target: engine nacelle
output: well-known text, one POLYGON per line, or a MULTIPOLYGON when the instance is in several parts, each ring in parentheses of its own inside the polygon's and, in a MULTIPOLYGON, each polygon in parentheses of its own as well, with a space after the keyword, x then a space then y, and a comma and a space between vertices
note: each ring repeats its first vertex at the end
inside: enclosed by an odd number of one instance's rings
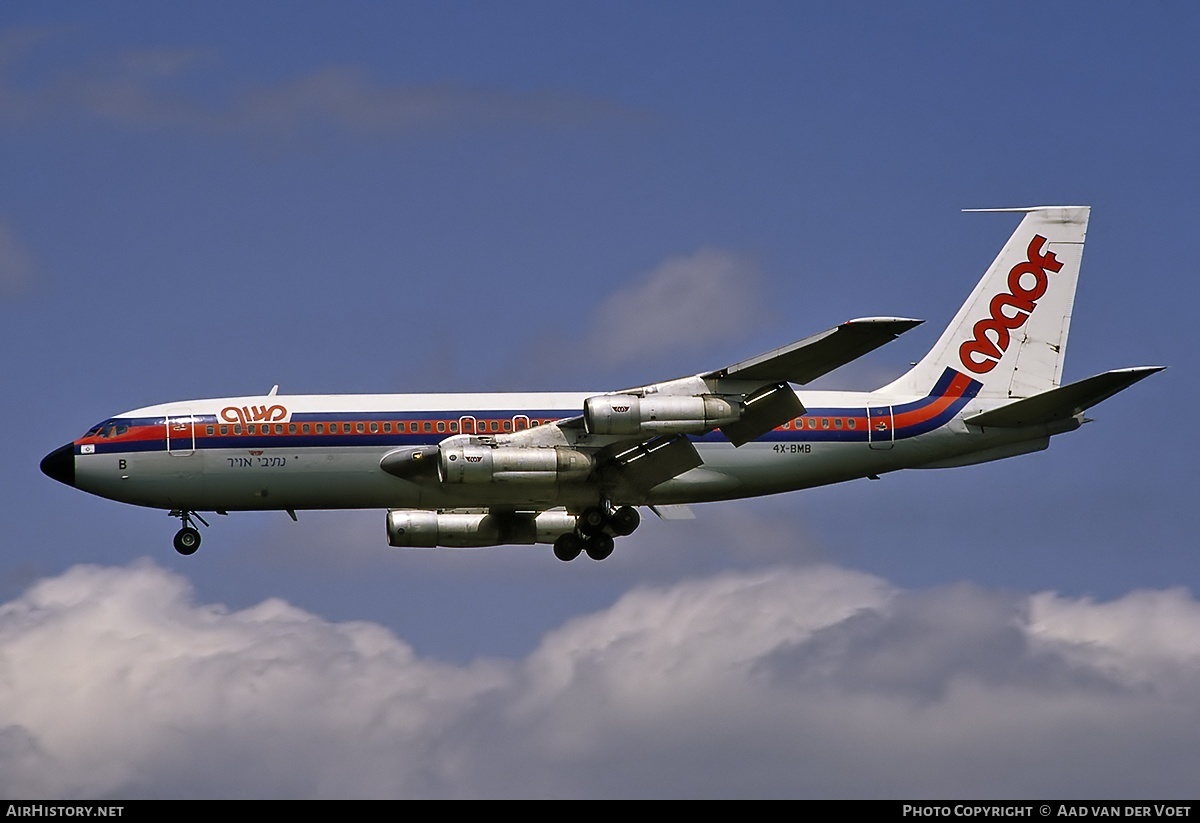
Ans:
POLYGON ((577 518, 562 511, 549 511, 537 513, 516 513, 499 516, 489 514, 439 513, 430 511, 400 509, 388 511, 386 523, 387 537, 390 546, 420 548, 448 547, 453 548, 474 548, 510 544, 553 543, 560 535, 574 531, 577 518))
POLYGON ((586 399, 584 403, 584 419, 588 432, 600 435, 648 435, 700 433, 739 420, 740 408, 724 398, 708 395, 679 396, 657 395, 642 397, 631 395, 602 395, 586 399))
POLYGON ((592 470, 592 459, 582 451, 561 447, 523 447, 509 446, 493 447, 469 444, 442 446, 439 462, 439 477, 443 484, 486 484, 490 483, 543 484, 585 480, 592 470))

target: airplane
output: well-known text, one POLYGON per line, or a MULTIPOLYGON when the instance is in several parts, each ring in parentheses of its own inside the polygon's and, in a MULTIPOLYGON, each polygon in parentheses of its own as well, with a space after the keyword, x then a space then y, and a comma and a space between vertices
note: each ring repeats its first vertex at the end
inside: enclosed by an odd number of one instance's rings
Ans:
POLYGON ((1122 368, 1061 386, 1063 362, 1090 206, 974 210, 1021 213, 1021 222, 931 350, 905 374, 871 393, 796 389, 890 341, 923 321, 899 317, 861 317, 763 354, 712 371, 607 393, 534 393, 335 395, 266 395, 193 400, 145 407, 108 418, 42 459, 40 469, 54 480, 111 500, 160 509, 181 520, 173 547, 186 556, 199 549, 201 511, 287 511, 357 508, 386 508, 386 537, 392 547, 417 548, 549 543, 556 557, 567 562, 584 553, 598 561, 612 555, 615 539, 637 529, 642 506, 666 520, 690 516, 689 504, 774 494, 879 475, 901 469, 961 467, 1041 451, 1053 436, 1080 428, 1086 410, 1164 367, 1122 368))

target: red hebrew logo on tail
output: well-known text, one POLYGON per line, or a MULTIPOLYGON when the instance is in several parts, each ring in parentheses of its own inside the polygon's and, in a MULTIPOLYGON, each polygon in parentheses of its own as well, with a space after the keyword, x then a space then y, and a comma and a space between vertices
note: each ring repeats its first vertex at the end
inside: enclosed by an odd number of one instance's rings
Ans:
POLYGON ((990 316, 979 321, 973 327, 973 338, 963 343, 959 349, 960 359, 964 367, 975 374, 985 374, 993 369, 1009 346, 1012 332, 1024 325, 1048 286, 1047 271, 1057 273, 1063 265, 1052 252, 1040 253, 1047 239, 1041 235, 1035 235, 1028 246, 1026 261, 1017 264, 1009 272, 1007 282, 1009 292, 997 294, 990 302, 990 316), (1024 275, 1033 276, 1033 284, 1028 288, 1021 282, 1024 275), (1006 308, 1011 309, 1011 315, 1005 312, 1006 308))

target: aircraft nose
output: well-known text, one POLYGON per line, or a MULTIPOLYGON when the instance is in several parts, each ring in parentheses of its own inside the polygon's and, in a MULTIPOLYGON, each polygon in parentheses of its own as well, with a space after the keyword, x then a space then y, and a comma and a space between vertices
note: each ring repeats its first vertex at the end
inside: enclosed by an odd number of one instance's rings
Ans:
POLYGON ((67 444, 51 452, 43 458, 40 464, 41 471, 52 479, 70 486, 75 486, 75 465, 74 444, 67 444))

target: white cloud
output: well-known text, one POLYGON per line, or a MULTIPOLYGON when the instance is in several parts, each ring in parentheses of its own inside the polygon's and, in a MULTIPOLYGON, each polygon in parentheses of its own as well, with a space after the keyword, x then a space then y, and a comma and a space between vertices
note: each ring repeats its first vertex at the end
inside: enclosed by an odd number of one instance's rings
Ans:
POLYGON ((585 346, 588 353, 596 357, 607 367, 642 360, 649 354, 672 353, 745 334, 761 321, 764 311, 761 303, 757 271, 751 262, 726 251, 706 247, 690 255, 669 258, 648 273, 644 278, 613 293, 595 308, 585 346))
POLYGON ((1180 671, 1200 671, 1200 645, 1195 630, 1200 623, 1200 604, 1182 587, 1162 591, 1135 590, 1116 602, 1098 604, 1088 600, 1069 600, 1048 592, 1035 595, 1030 601, 1032 621, 1036 628, 1034 639, 1038 644, 1068 659, 1082 659, 1102 670, 1116 682, 1125 683, 1132 687, 1151 686, 1162 679, 1176 677, 1180 671))
POLYGON ((331 624, 275 599, 233 614, 217 606, 192 604, 187 582, 145 562, 126 569, 77 568, 33 586, 23 598, 0 608, 0 690, 5 708, 0 743, 0 792, 7 796, 272 796, 377 793, 416 794, 441 790, 434 775, 424 773, 441 731, 468 710, 474 699, 502 682, 487 664, 458 669, 415 659, 411 649, 379 626, 366 623, 331 624))
POLYGON ((309 123, 329 123, 367 134, 395 134, 425 128, 477 122, 522 122, 569 125, 619 111, 616 106, 553 92, 521 93, 474 89, 448 84, 432 86, 394 86, 377 83, 359 68, 329 65, 278 86, 248 91, 229 114, 229 121, 261 130, 283 130, 309 123))
POLYGON ((578 618, 549 633, 527 659, 480 661, 460 667, 419 658, 405 642, 374 623, 331 623, 274 599, 241 611, 193 603, 187 582, 146 561, 126 568, 75 567, 0 608, 0 793, 10 797, 251 797, 316 796, 485 797, 850 796, 911 797, 1190 797, 1200 765, 1200 605, 1182 590, 1135 592, 1111 603, 993 593, 968 585, 918 592, 901 591, 872 576, 827 566, 735 574, 631 591, 606 611, 578 618))
POLYGON ((234 85, 211 69, 220 66, 214 54, 202 49, 143 49, 105 55, 88 64, 65 62, 19 85, 12 78, 27 65, 35 65, 36 47, 53 41, 49 32, 19 30, 0 33, 0 118, 27 123, 53 116, 83 114, 134 128, 192 128, 222 133, 293 134, 313 125, 371 135, 390 135, 422 129, 484 123, 533 123, 570 127, 599 118, 628 118, 632 113, 616 104, 548 90, 519 92, 464 87, 450 83, 435 85, 406 85, 383 83, 356 66, 325 65, 270 85, 234 85))

